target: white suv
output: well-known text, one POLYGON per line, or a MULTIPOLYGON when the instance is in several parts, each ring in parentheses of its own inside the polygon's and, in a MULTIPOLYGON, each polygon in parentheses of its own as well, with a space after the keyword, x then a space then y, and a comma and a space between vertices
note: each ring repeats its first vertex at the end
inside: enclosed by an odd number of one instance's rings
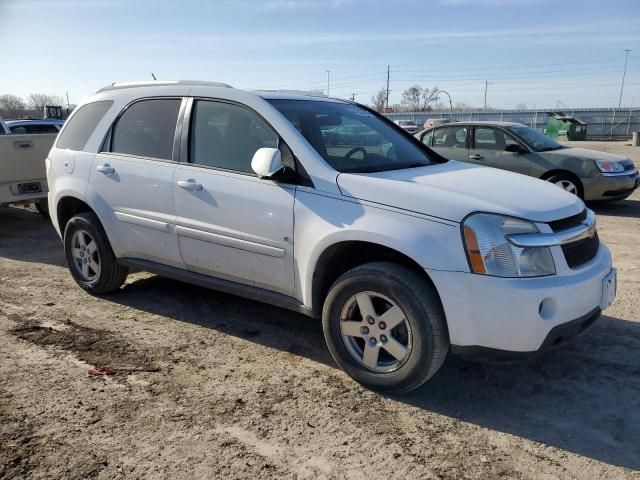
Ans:
POLYGON ((508 172, 444 159, 375 111, 351 102, 273 92, 246 92, 220 84, 178 81, 112 85, 101 90, 76 109, 62 131, 47 160, 51 218, 63 241, 72 276, 83 289, 98 295, 120 289, 132 267, 280 306, 322 319, 327 344, 337 363, 354 379, 371 388, 396 393, 412 391, 434 375, 450 351, 472 357, 523 357, 564 341, 588 327, 612 301, 615 294, 615 274, 608 249, 598 241, 594 216, 581 200, 549 183, 508 172))

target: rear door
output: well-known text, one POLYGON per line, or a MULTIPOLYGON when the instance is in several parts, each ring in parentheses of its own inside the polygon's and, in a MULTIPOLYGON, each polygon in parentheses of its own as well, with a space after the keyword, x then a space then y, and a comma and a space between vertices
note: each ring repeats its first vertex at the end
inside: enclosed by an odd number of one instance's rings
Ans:
POLYGON ((174 158, 174 146, 178 142, 176 128, 182 102, 182 98, 152 98, 139 100, 127 106, 115 121, 101 151, 95 156, 88 192, 95 196, 92 201, 100 205, 100 211, 112 213, 110 235, 118 235, 122 250, 120 256, 143 259, 178 267, 184 267, 179 252, 175 230, 175 210, 173 194, 173 176, 176 165, 174 158))
POLYGON ((431 148, 444 157, 450 159, 468 162, 468 130, 468 126, 462 125, 452 126, 440 127, 433 130, 433 134, 431 140, 431 148))
POLYGON ((474 126, 472 144, 469 153, 469 162, 507 170, 527 175, 531 175, 531 163, 527 160, 526 155, 505 150, 518 144, 517 139, 503 130, 495 127, 483 126, 474 126))
POLYGON ((256 112, 240 104, 208 99, 195 99, 190 109, 190 133, 183 141, 188 150, 187 161, 179 164, 175 172, 174 185, 177 219, 176 231, 183 260, 189 270, 278 292, 292 296, 294 287, 293 258, 293 210, 296 185, 258 178, 251 168, 251 161, 255 152, 261 147, 280 148, 286 165, 288 156, 277 134, 256 112))

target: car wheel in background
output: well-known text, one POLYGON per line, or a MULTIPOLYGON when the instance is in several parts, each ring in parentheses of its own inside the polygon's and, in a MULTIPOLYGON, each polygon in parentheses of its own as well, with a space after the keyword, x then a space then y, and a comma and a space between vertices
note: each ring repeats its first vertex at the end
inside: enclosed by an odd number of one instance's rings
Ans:
POLYGON ((568 192, 573 194, 581 198, 585 197, 584 196, 583 189, 581 184, 578 180, 571 176, 566 174, 556 174, 545 179, 549 182, 552 183, 568 192))
POLYGON ((94 213, 81 213, 69 220, 64 231, 64 247, 69 268, 74 279, 82 289, 94 294, 104 294, 117 290, 126 280, 128 273, 128 268, 118 265, 105 232, 97 217, 94 213))
POLYGON ((444 313, 435 288, 423 276, 401 265, 385 262, 374 262, 357 267, 342 275, 331 287, 323 307, 323 330, 329 348, 336 362, 354 379, 365 386, 378 391, 397 394, 409 392, 419 387, 434 375, 443 363, 448 351, 449 344, 444 313))

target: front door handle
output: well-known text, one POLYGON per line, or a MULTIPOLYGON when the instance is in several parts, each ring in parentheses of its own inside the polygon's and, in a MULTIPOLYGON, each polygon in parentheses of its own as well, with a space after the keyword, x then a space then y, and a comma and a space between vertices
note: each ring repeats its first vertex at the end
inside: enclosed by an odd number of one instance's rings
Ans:
POLYGON ((197 183, 194 179, 189 179, 187 180, 178 180, 177 183, 178 186, 187 190, 194 191, 199 191, 203 189, 202 185, 197 183))
POLYGON ((470 155, 470 157, 468 158, 475 160, 482 160, 485 158, 482 155, 478 154, 473 154, 475 155, 470 155))
POLYGON ((97 171, 98 171, 105 174, 111 174, 115 173, 115 168, 111 167, 110 164, 106 163, 108 164, 99 165, 96 167, 97 171))

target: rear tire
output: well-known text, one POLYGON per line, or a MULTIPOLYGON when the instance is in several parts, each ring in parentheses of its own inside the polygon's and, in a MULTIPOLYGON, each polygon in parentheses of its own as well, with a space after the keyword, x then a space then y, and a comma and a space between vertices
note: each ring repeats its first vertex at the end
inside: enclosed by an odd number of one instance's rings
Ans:
POLYGON ((45 199, 44 200, 40 200, 35 203, 35 207, 40 214, 40 215, 46 219, 50 219, 49 209, 48 205, 48 201, 49 200, 45 199))
POLYGON ((118 290, 125 281, 128 274, 129 269, 118 264, 105 232, 97 217, 94 213, 88 212, 79 214, 70 219, 66 225, 64 233, 64 242, 65 252, 71 274, 80 287, 92 294, 105 294, 118 290))
POLYGON ((433 376, 441 366, 447 355, 449 343, 445 316, 436 290, 424 277, 405 267, 391 262, 375 262, 362 265, 343 274, 332 286, 325 301, 322 315, 324 335, 333 358, 353 379, 367 387, 381 392, 397 394, 406 393, 418 388, 433 376))

